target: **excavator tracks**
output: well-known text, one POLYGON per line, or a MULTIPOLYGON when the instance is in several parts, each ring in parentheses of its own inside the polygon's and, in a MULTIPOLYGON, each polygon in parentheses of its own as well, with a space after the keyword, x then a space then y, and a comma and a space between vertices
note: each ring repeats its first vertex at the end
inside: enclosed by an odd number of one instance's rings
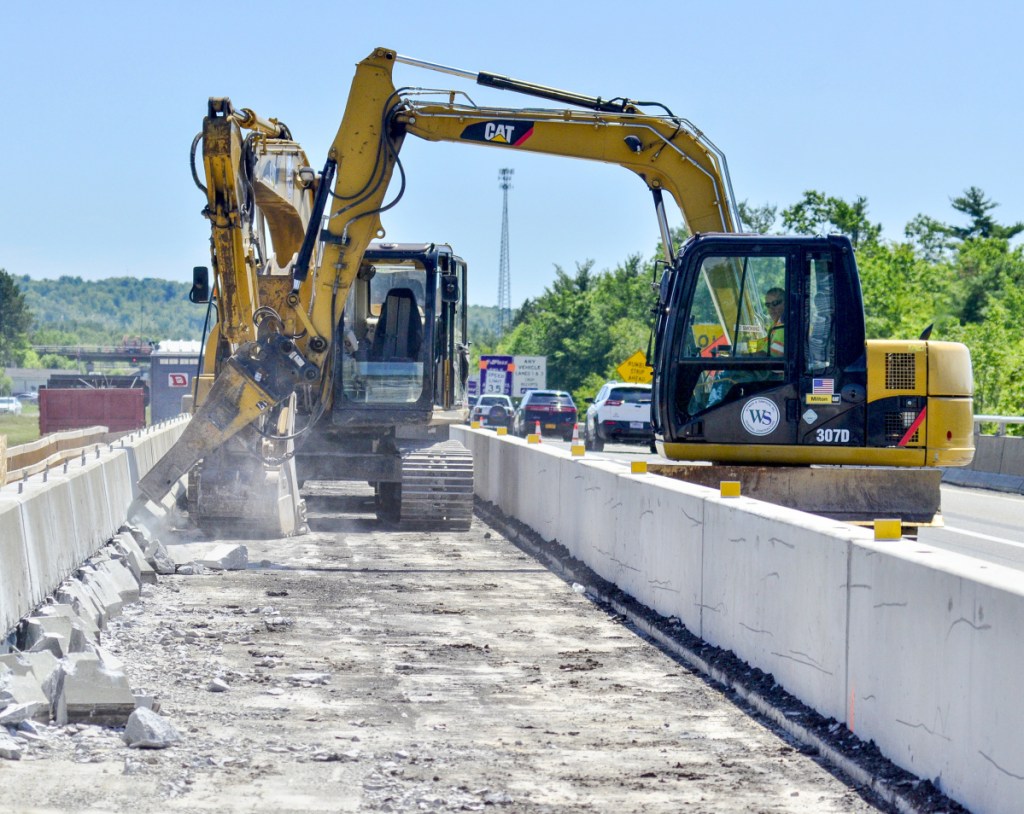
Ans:
POLYGON ((466 530, 470 528, 473 511, 473 461, 471 453, 460 442, 450 440, 402 453, 402 484, 380 484, 378 491, 378 513, 381 519, 406 529, 440 528, 452 530, 466 530))

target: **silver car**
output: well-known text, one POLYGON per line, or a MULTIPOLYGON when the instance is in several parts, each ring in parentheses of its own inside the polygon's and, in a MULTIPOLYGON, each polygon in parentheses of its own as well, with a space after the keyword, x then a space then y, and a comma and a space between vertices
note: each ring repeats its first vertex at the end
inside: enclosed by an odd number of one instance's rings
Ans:
POLYGON ((511 399, 508 395, 492 394, 484 394, 479 397, 470 414, 470 421, 479 421, 481 426, 492 427, 509 427, 514 411, 514 407, 511 399))

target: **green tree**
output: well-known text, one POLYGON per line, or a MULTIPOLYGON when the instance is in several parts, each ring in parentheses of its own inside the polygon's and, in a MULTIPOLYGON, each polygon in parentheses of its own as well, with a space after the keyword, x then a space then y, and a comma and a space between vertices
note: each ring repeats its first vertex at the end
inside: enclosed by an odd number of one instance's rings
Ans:
POLYGON ((990 303, 985 321, 950 326, 946 338, 966 344, 971 352, 975 386, 974 409, 976 414, 1020 415, 1024 409, 1024 337, 1020 331, 1021 320, 1024 316, 1024 292, 1018 288, 1011 288, 1004 291, 990 303))
POLYGON ((900 339, 918 336, 929 324, 944 325, 953 318, 952 293, 955 273, 950 265, 933 263, 920 256, 911 243, 890 244, 876 243, 857 251, 857 260, 865 309, 866 338, 900 339))
POLYGON ((966 227, 948 226, 944 227, 951 236, 963 241, 976 238, 998 238, 1008 240, 1024 230, 1024 222, 1007 225, 998 224, 991 215, 991 211, 998 207, 998 203, 992 201, 986 197, 981 189, 971 186, 961 196, 951 199, 952 207, 969 218, 970 222, 966 227))
MULTIPOLYGON (((1021 248, 1011 249, 1007 240, 1000 238, 979 239, 973 238, 965 241, 958 246, 951 261, 956 279, 953 288, 956 314, 962 323, 981 323, 987 321, 989 305, 994 301, 1005 299, 1006 292, 1011 289, 1020 289, 1024 284, 1024 255, 1021 248)), ((1024 318, 1024 312, 1019 312, 1016 316, 1024 318)), ((1018 322, 1018 332, 1024 322, 1018 322)))
POLYGON ((916 248, 922 257, 931 262, 939 262, 948 257, 955 246, 955 242, 950 236, 948 227, 935 219, 923 214, 919 214, 905 226, 905 235, 916 248))
POLYGON ((759 207, 752 206, 745 200, 738 205, 741 220, 745 229, 758 234, 768 234, 774 226, 777 215, 777 206, 765 204, 759 207))
POLYGON ((29 349, 28 333, 32 323, 32 316, 26 303, 25 298, 14 279, 5 269, 0 269, 0 366, 9 366, 20 365, 23 354, 29 349))
POLYGON ((951 225, 920 213, 907 225, 905 233, 914 243, 925 258, 937 262, 950 256, 961 242, 973 240, 999 239, 1008 241, 1024 231, 1024 221, 1013 224, 999 224, 990 213, 999 205, 988 199, 980 188, 971 186, 960 196, 950 199, 953 209, 967 216, 970 222, 965 226, 951 225))
POLYGON ((881 235, 881 224, 871 224, 867 214, 868 206, 866 198, 860 197, 851 203, 837 197, 831 197, 814 190, 805 191, 803 200, 782 211, 783 228, 801 234, 810 235, 835 232, 848 236, 855 248, 877 243, 881 235))
POLYGON ((576 274, 571 276, 556 265, 555 280, 537 299, 523 304, 517 324, 498 346, 501 353, 547 356, 548 386, 574 391, 590 372, 602 366, 608 341, 607 335, 592 313, 590 293, 594 284, 593 261, 577 264, 576 274))

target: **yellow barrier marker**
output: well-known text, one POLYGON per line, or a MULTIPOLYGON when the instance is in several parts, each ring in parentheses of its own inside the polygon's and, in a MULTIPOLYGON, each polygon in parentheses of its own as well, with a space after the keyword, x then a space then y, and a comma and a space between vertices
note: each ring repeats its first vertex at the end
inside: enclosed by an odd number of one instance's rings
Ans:
POLYGON ((481 425, 479 421, 477 420, 473 420, 470 425, 472 429, 480 429, 481 425))
POLYGON ((902 539, 902 524, 900 519, 876 519, 874 522, 874 539, 877 541, 893 541, 902 539))
POLYGON ((585 446, 581 444, 572 444, 570 448, 572 456, 577 457, 584 456, 585 452, 585 446))
POLYGON ((507 427, 497 427, 496 430, 496 434, 500 436, 504 436, 508 434, 508 430, 507 427))
POLYGON ((648 466, 646 461, 631 461, 631 474, 646 474, 648 470, 648 466))
POLYGON ((741 483, 738 481, 720 481, 720 495, 724 498, 736 498, 741 496, 741 483))
POLYGON ((527 443, 532 444, 536 444, 541 443, 540 435, 535 433, 531 433, 526 436, 527 443))

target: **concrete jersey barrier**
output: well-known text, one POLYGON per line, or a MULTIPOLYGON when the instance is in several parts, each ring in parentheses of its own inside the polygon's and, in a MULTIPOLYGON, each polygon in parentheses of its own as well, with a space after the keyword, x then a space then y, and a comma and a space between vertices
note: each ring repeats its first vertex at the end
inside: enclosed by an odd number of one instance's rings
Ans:
POLYGON ((44 474, 34 475, 21 482, 0 487, 0 639, 5 638, 22 617, 38 605, 85 560, 114 536, 125 519, 128 506, 138 494, 136 483, 180 435, 187 423, 184 417, 134 433, 44 474))
POLYGON ((559 449, 458 426, 452 434, 474 452, 476 493, 548 540, 556 540, 601 576, 660 614, 679 618, 691 632, 773 676, 780 685, 824 716, 837 719, 865 741, 874 741, 888 758, 978 813, 1017 812, 1024 797, 1023 696, 1017 689, 1019 666, 1024 663, 1024 592, 1017 572, 907 540, 880 543, 866 530, 746 498, 722 498, 717 491, 651 475, 631 475, 615 463, 573 457, 559 449))

